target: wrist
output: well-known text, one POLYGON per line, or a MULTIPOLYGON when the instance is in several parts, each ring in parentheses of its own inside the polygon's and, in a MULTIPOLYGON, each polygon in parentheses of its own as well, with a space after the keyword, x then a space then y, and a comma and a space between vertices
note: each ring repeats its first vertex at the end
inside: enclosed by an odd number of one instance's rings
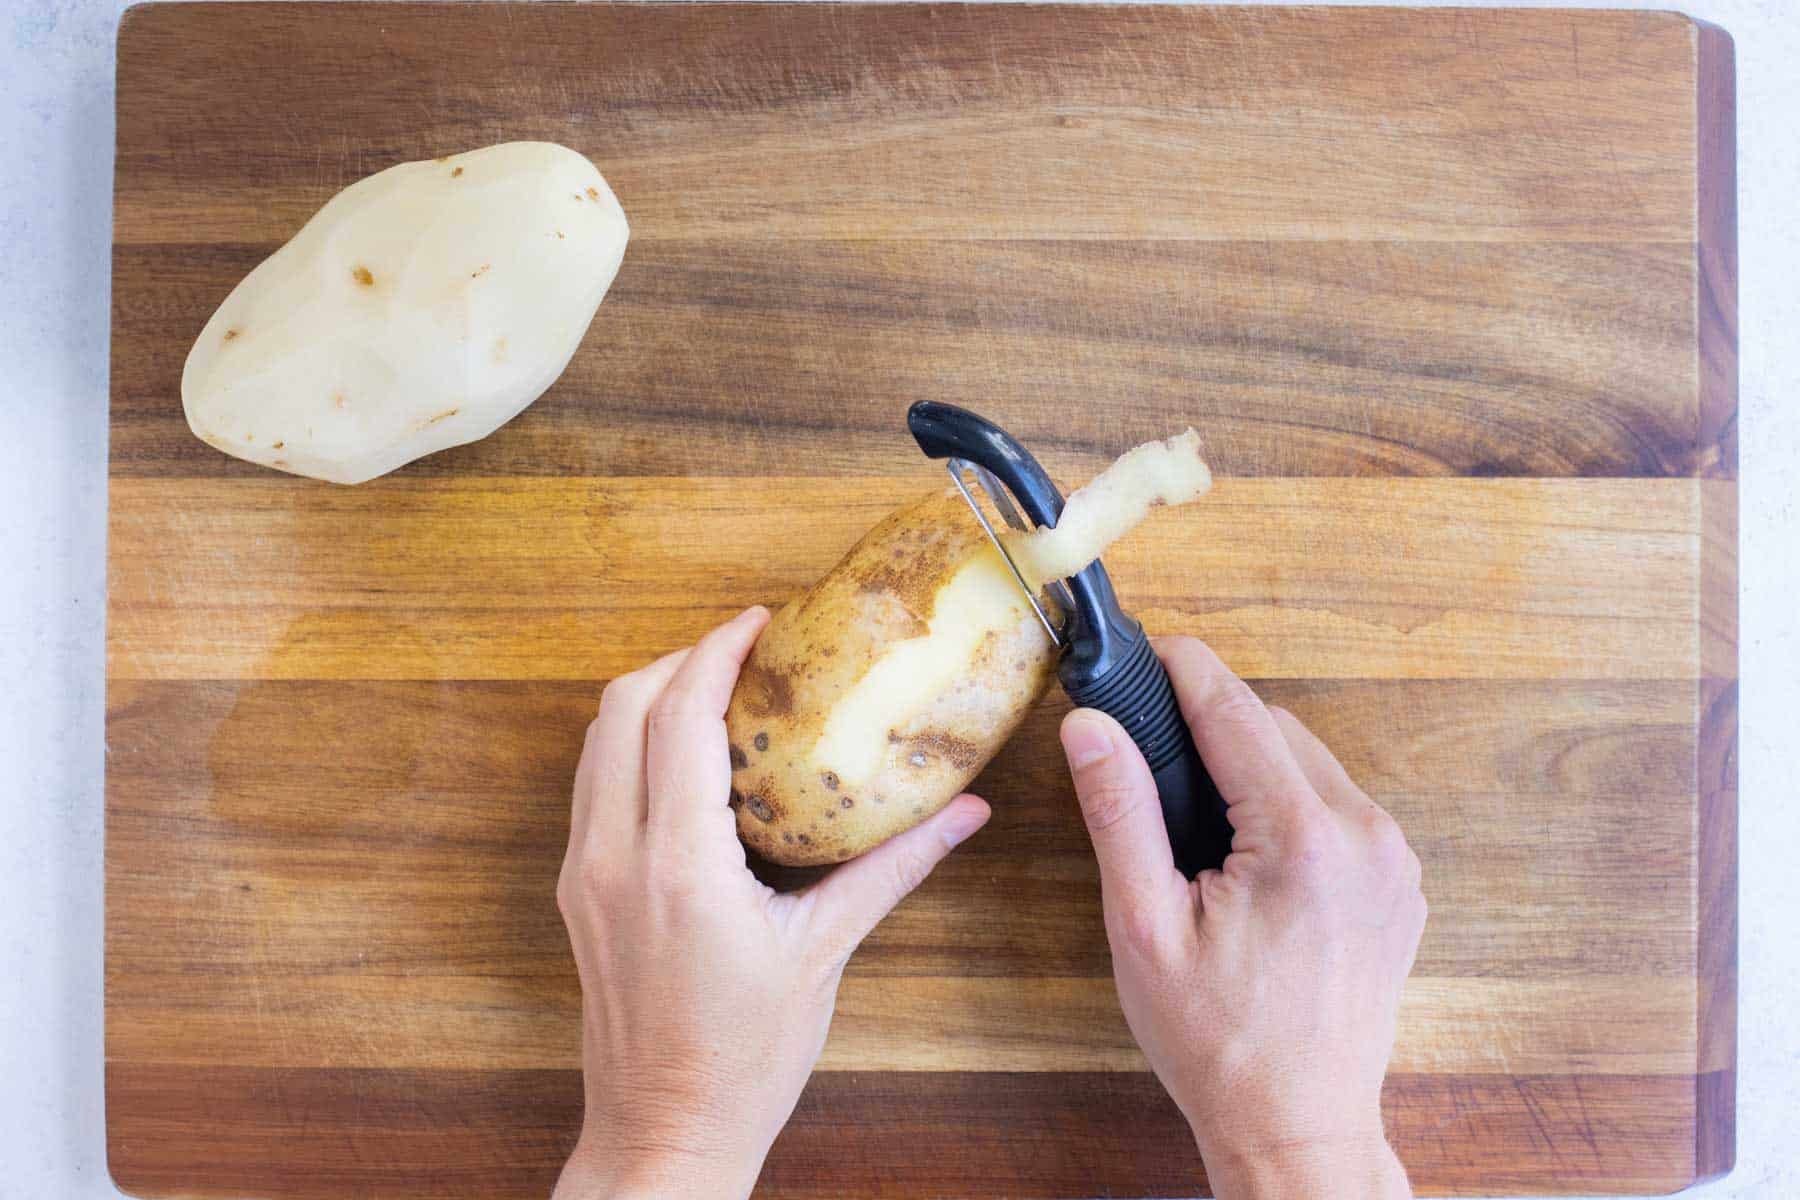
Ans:
POLYGON ((688 1200, 732 1200, 750 1195, 761 1168, 761 1156, 726 1151, 668 1147, 649 1149, 612 1145, 584 1133, 564 1169, 553 1194, 553 1200, 688 1200))
POLYGON ((1378 1118, 1371 1125, 1325 1134, 1247 1141, 1196 1137, 1213 1193, 1223 1200, 1307 1200, 1326 1195, 1354 1200, 1394 1200, 1412 1196, 1403 1167, 1387 1142, 1378 1118))

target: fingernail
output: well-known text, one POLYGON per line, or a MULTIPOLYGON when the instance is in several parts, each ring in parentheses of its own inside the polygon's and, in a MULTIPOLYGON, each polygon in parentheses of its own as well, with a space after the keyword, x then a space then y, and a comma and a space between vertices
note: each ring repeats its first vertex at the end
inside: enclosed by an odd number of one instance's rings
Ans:
POLYGON ((1065 720, 1061 728, 1061 740, 1072 769, 1080 769, 1103 760, 1113 754, 1114 746, 1108 729, 1093 718, 1078 711, 1065 720))

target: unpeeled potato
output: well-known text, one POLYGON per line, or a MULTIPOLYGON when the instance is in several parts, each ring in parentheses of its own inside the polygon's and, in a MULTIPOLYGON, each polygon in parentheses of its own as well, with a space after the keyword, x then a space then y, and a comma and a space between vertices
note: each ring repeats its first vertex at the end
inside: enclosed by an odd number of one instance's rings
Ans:
POLYGON ((1055 649, 1004 562, 954 491, 947 490, 900 509, 867 534, 829 574, 774 616, 743 668, 727 714, 737 826, 744 843, 775 863, 798 865, 843 861, 922 821, 956 796, 1002 746, 1053 677, 1055 649))
MULTIPOLYGON (((955 490, 947 489, 901 509, 873 529, 818 584, 774 616, 743 668, 726 716, 733 773, 732 801, 742 841, 770 860, 791 866, 843 861, 922 821, 955 797, 1003 745, 1054 674, 1058 652, 1008 567, 955 490)), ((1212 480, 1192 429, 1130 450, 1070 498, 1053 528, 1003 533, 1010 556, 1034 585, 1075 574, 1159 506, 1188 503, 1205 493, 1212 480)))

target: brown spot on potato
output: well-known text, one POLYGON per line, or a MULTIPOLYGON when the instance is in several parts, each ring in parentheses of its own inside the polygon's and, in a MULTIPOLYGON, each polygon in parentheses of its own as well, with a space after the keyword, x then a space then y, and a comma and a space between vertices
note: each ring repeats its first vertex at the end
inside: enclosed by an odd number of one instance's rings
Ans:
POLYGON ((589 199, 597 201, 600 197, 596 188, 591 186, 586 189, 586 194, 589 199))
POLYGON ((748 757, 745 751, 735 743, 730 743, 729 748, 729 755, 730 763, 733 769, 742 769, 749 765, 748 757))
POLYGON ((555 231, 555 237, 560 240, 565 239, 565 234, 560 230, 555 231))
POLYGON ((492 355, 495 362, 505 362, 508 356, 508 341, 504 336, 495 340, 492 355))
POLYGON ((840 807, 844 809, 851 809, 854 805, 854 799, 847 795, 841 798, 840 803, 840 807))
POLYGON ((825 809, 824 814, 825 818, 829 820, 835 820, 837 813, 835 809, 825 809))
POLYGON ((351 274, 356 283, 364 287, 372 287, 375 281, 371 271, 365 266, 359 264, 353 268, 351 274))
POLYGON ((737 788, 733 787, 729 789, 728 798, 728 806, 734 810, 740 808, 744 802, 744 796, 737 788))
POLYGON ((821 778, 824 785, 828 790, 835 791, 838 789, 840 782, 839 777, 833 772, 827 771, 823 773, 821 778))
POLYGON ((422 429, 460 414, 460 408, 451 408, 428 418, 418 427, 422 429))
POLYGON ((471 273, 471 278, 477 278, 489 271, 491 268, 491 264, 484 264, 471 273))
POLYGON ((282 450, 285 446, 285 441, 277 441, 273 443, 271 448, 275 450, 282 450))
POLYGON ((334 393, 332 397, 334 407, 341 409, 345 408, 347 404, 347 397, 340 391, 334 393))
POLYGON ((769 746, 769 738, 767 732, 758 732, 753 738, 753 746, 759 752, 766 752, 769 746))
POLYGON ((801 845, 810 845, 812 840, 808 834, 803 833, 798 835, 798 840, 801 845))
POLYGON ((236 339, 241 332, 235 328, 228 328, 223 335, 223 341, 228 342, 236 339))
POLYGON ((753 716, 785 716, 794 712, 795 703, 791 679, 784 673, 768 669, 757 662, 754 657, 741 670, 738 685, 745 712, 753 716))
POLYGON ((926 631, 925 619, 932 610, 936 593, 954 564, 965 558, 974 544, 950 506, 961 505, 948 495, 936 494, 902 509, 874 528, 844 565, 859 593, 893 596, 918 625, 917 629, 897 636, 920 636, 926 631))
POLYGON ((464 172, 464 167, 458 166, 452 169, 451 176, 453 178, 457 178, 462 176, 464 172))
POLYGON ((759 795, 753 795, 746 798, 744 803, 755 817, 764 822, 771 822, 774 818, 774 813, 764 798, 759 795))
POLYGON ((904 566, 895 566, 888 570, 866 570, 859 572, 858 592, 864 595, 889 597, 899 602, 903 619, 892 635, 896 640, 925 636, 929 631, 929 625, 922 612, 928 611, 935 588, 932 583, 917 577, 919 573, 904 566))
POLYGON ((794 840, 793 834, 789 832, 783 832, 782 839, 784 843, 792 844, 794 840))
MULTIPOLYGON (((983 756, 981 748, 973 742, 942 730, 927 730, 905 738, 915 757, 921 754, 942 758, 960 770, 971 770, 980 765, 983 756)), ((923 764, 914 761, 915 766, 923 764)))

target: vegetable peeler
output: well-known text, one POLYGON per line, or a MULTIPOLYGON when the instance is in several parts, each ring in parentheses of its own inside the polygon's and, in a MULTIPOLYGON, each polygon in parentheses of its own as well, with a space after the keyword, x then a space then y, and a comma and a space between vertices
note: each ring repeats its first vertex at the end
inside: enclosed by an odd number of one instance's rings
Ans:
POLYGON ((1099 709, 1119 722, 1143 754, 1154 778, 1176 866, 1186 878, 1221 865, 1230 850, 1232 831, 1222 797, 1203 764, 1181 712, 1172 684, 1140 623, 1122 610, 1104 566, 1097 560, 1066 580, 1049 582, 1045 588, 1061 613, 1047 613, 967 483, 972 478, 1007 525, 1021 531, 1057 525, 1065 498, 1034 457, 1006 431, 970 410, 942 402, 918 401, 908 410, 908 427, 926 456, 945 460, 952 480, 1006 563, 1059 652, 1058 678, 1074 705, 1099 709))

